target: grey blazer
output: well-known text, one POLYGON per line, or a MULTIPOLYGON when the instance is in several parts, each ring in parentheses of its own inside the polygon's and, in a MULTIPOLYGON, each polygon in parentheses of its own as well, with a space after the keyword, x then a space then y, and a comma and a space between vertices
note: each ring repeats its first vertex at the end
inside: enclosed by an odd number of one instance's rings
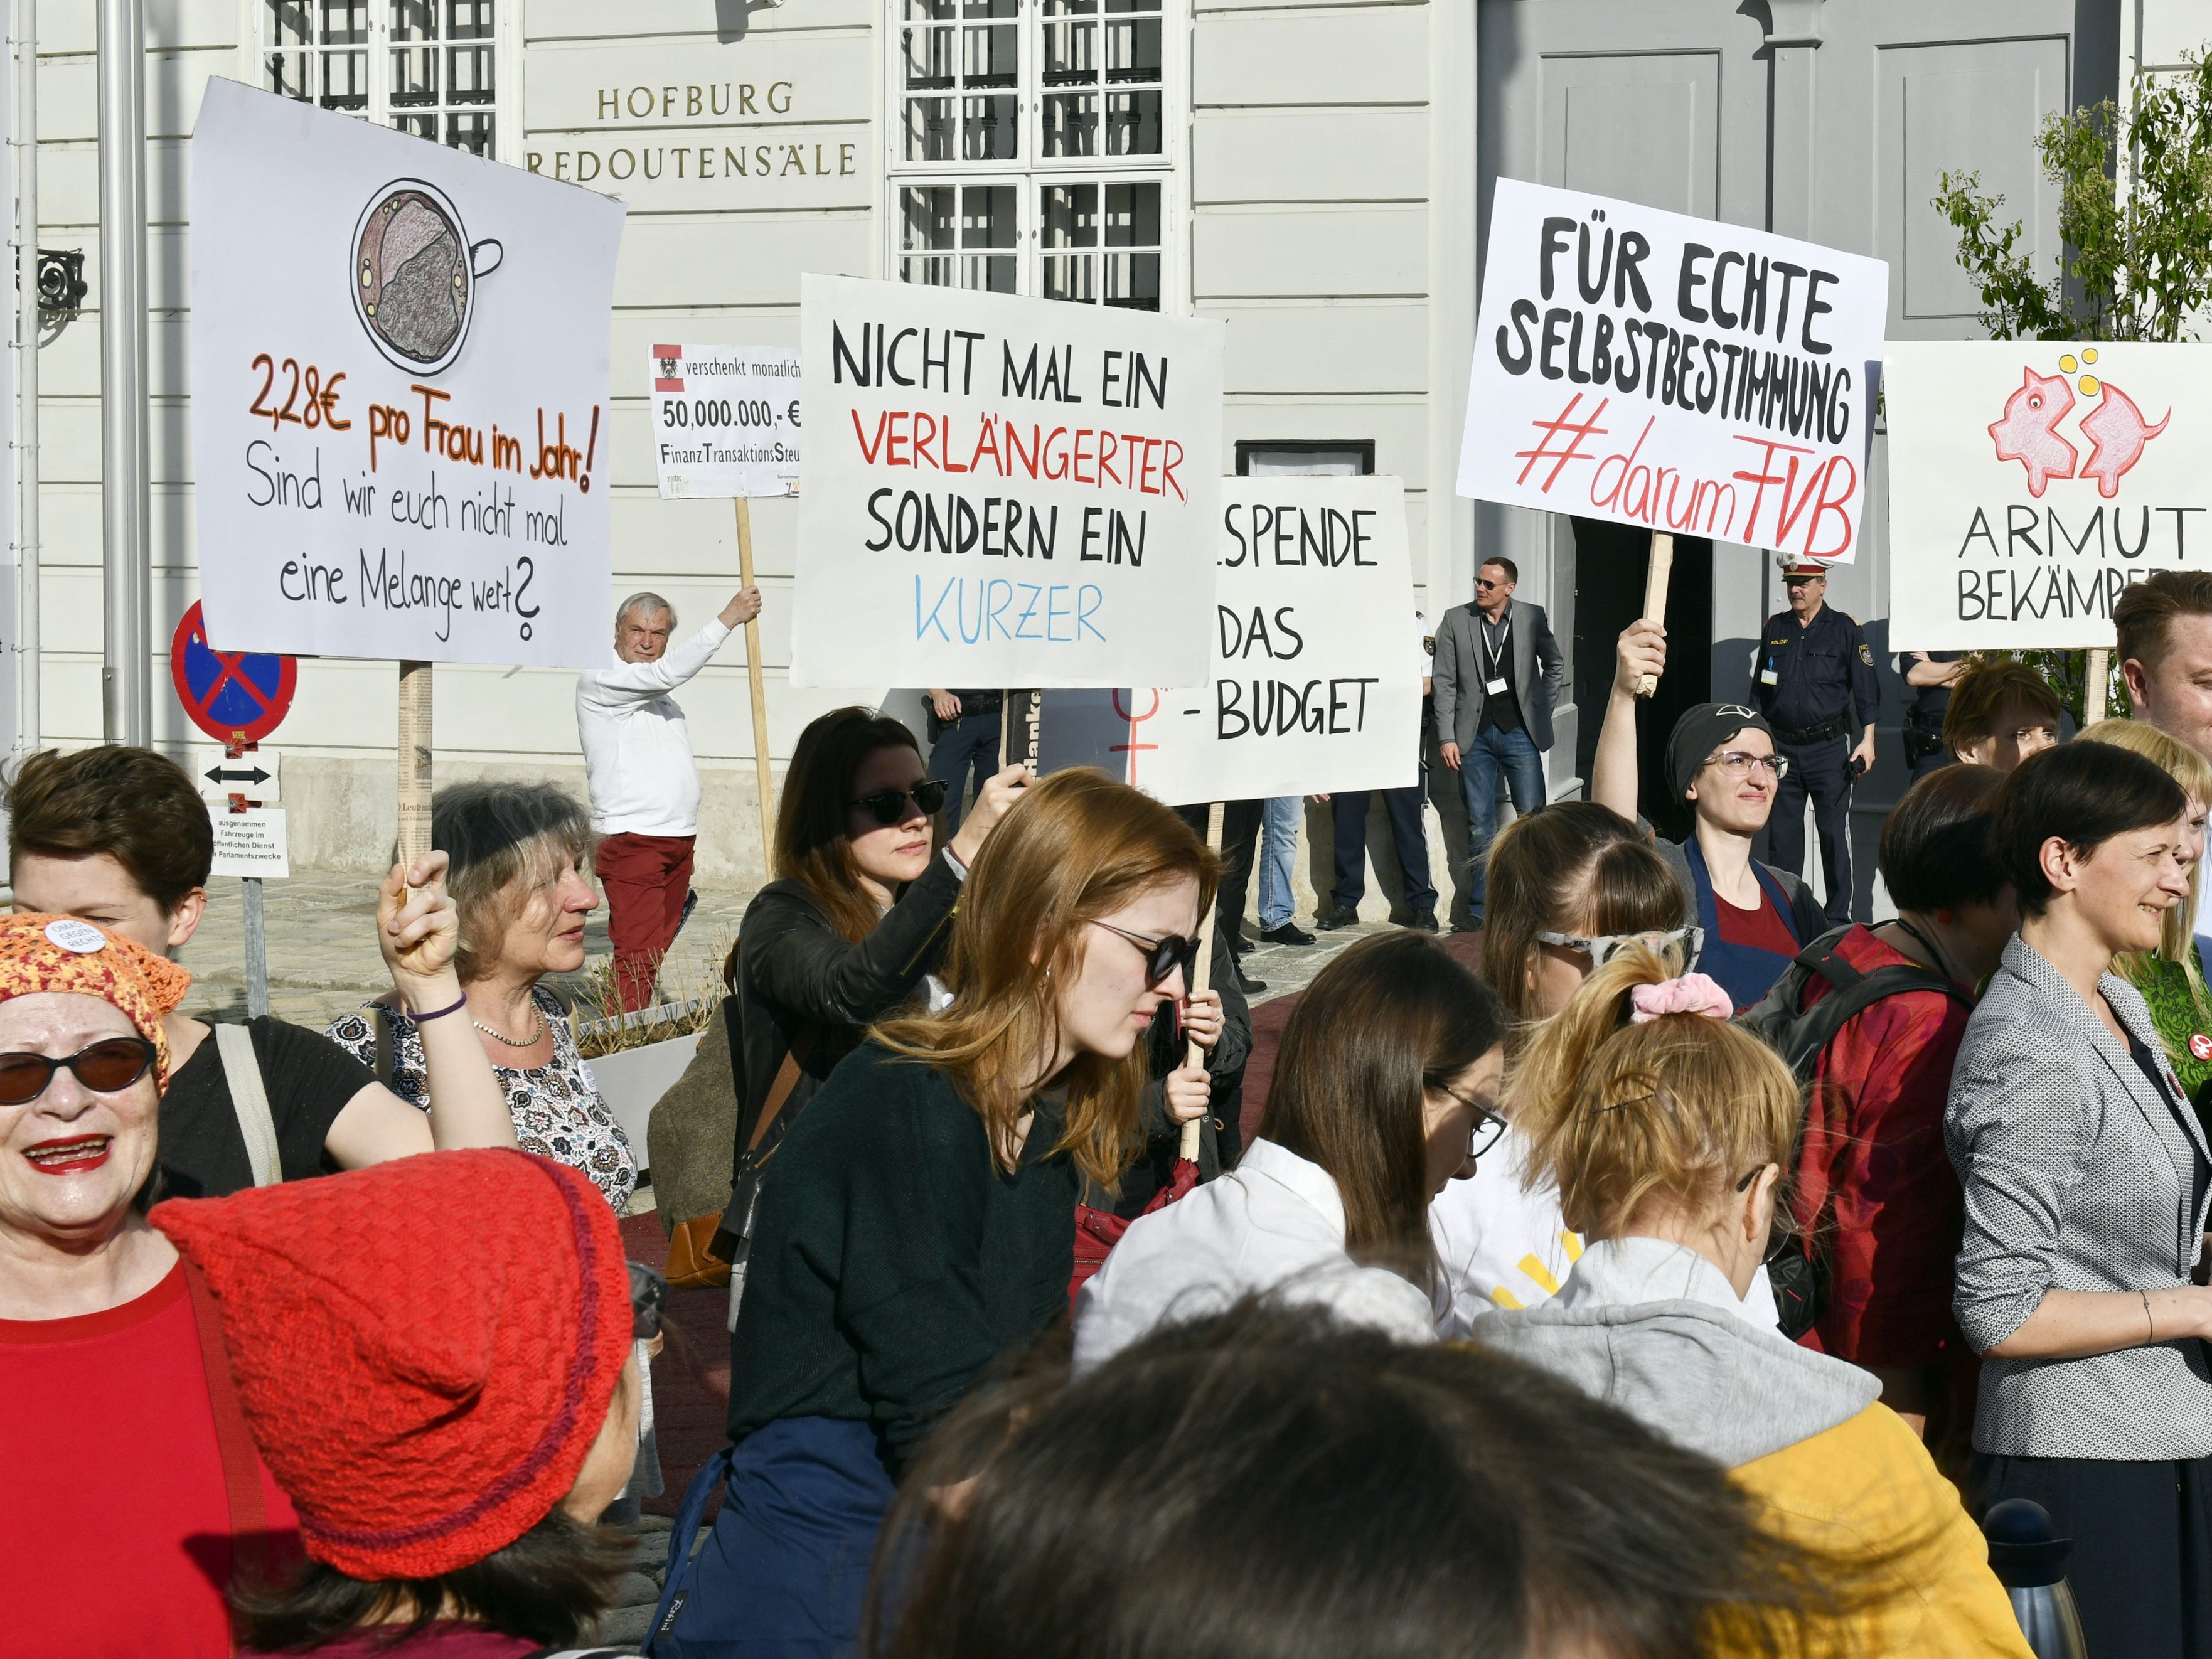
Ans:
MULTIPOLYGON (((2023 1325, 2051 1288, 2105 1292, 2166 1289, 2186 1284, 2199 1252, 2206 1206, 2190 1204, 2195 1154, 2205 1152, 2204 1134, 2185 1100, 2177 1113, 2078 994, 2042 956, 2015 935, 1970 1023, 1955 1063, 1945 1118, 1946 1145, 1965 1191, 1965 1224, 1954 1291, 1954 1314, 1970 1344, 1983 1352, 2023 1325)), ((2212 1376, 2202 1340, 2186 1337, 2081 1358, 1988 1359, 1982 1369, 1974 1446, 2007 1455, 2160 1460, 2212 1455, 2212 1376)), ((2121 1024, 2166 1067, 2164 1054, 2142 997, 2122 978, 2106 973, 2100 988, 2121 1024)))
MULTIPOLYGON (((1444 616, 1436 633, 1432 672, 1433 699, 1437 730, 1443 740, 1458 743, 1463 750, 1473 744, 1480 726, 1485 697, 1480 618, 1472 603, 1452 607, 1444 616)), ((1565 661, 1541 606, 1515 599, 1509 601, 1510 635, 1513 680, 1522 724, 1540 753, 1553 746, 1553 713, 1555 694, 1564 675, 1565 661)))

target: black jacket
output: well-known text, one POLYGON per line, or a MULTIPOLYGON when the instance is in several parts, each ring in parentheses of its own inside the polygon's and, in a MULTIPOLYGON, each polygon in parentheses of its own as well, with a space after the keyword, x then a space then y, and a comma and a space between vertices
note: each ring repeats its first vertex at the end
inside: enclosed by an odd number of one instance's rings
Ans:
POLYGON ((744 1042, 735 1152, 741 1157, 787 1051, 811 1036, 800 1076, 779 1114, 777 1134, 787 1127, 842 1060, 855 1048, 867 1026, 901 1007, 942 959, 961 889, 961 879, 940 854, 906 890, 871 933, 856 945, 837 934, 817 902, 798 883, 779 880, 762 889, 748 906, 740 927, 736 995, 740 1004, 744 1042))

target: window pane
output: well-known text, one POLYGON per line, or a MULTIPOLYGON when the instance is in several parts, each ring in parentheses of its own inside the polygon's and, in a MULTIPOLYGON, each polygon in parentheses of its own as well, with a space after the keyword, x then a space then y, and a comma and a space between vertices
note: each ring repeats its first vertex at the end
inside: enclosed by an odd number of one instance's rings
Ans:
POLYGON ((493 154, 495 118, 489 112, 455 112, 447 116, 445 142, 450 147, 488 157, 493 154))
POLYGON ((951 98, 910 98, 906 101, 904 155, 908 161, 941 161, 953 160, 955 131, 951 98))
POLYGON ((277 47, 312 44, 312 28, 307 0, 270 0, 268 43, 277 47))
POLYGON ((312 95, 312 87, 309 78, 309 54, 302 52, 271 52, 265 56, 266 88, 280 95, 297 99, 304 99, 312 95))
POLYGON ((434 0, 391 0, 390 24, 392 39, 402 41, 418 41, 435 39, 437 17, 434 0))
POLYGON ((390 100, 396 108, 434 105, 437 102, 436 54, 434 47, 394 48, 390 54, 390 100))
POLYGON ((325 52, 321 58, 318 101, 325 107, 349 111, 366 111, 368 107, 367 70, 368 58, 366 52, 325 52))
POLYGON ((494 38, 493 0, 447 0, 446 37, 449 40, 478 40, 489 41, 494 38))
POLYGON ((1097 208, 1098 186, 1093 183, 1044 185, 1041 197, 1041 238, 1045 248, 1095 247, 1098 243, 1097 208))
POLYGON ((1108 25, 1106 38, 1107 79, 1112 83, 1158 82, 1161 77, 1161 28, 1158 19, 1108 25))
POLYGON ((319 44, 327 46, 347 45, 367 45, 368 35, 368 0, 317 0, 319 44))
POLYGON ((1155 90, 1131 93, 1115 92, 1106 94, 1105 154, 1111 155, 1161 155, 1163 149, 1163 114, 1162 93, 1155 90))
POLYGON ((1008 293, 1015 292, 1018 197, 1015 185, 905 186, 901 191, 902 244, 901 279, 924 284, 1008 293), (1008 250, 986 255, 971 250, 1008 250))
POLYGON ((1048 94, 1042 101, 1042 154, 1051 158, 1096 156, 1098 153, 1098 94, 1092 93, 1068 94, 1048 94))
POLYGON ((1156 312, 1159 309, 1159 275, 1160 256, 1155 252, 1107 255, 1103 262, 1104 268, 1103 302, 1109 306, 1156 312))
POLYGON ((1112 247, 1158 247, 1160 244, 1160 185, 1156 183, 1127 183, 1105 185, 1105 244, 1112 247))
POLYGON ((1040 291, 1045 298, 1088 303, 1095 300, 1096 261, 1092 257, 1079 255, 1049 256, 1042 262, 1040 291))
POLYGON ((403 113, 393 117, 391 125, 398 131, 413 136, 434 141, 438 135, 438 117, 434 112, 403 113))
POLYGON ((1018 98, 1010 94, 963 98, 962 159, 972 161, 1004 161, 1016 158, 1018 149, 1018 98))
POLYGON ((446 52, 448 100, 458 105, 489 105, 494 101, 494 48, 489 46, 451 46, 446 52))

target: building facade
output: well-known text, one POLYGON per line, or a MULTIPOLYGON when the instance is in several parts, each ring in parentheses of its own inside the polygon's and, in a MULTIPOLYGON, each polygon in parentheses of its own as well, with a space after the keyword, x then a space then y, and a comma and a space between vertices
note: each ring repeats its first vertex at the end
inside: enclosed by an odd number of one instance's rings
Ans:
MULTIPOLYGON (((147 9, 155 655, 198 592, 186 429, 187 139, 207 79, 219 75, 316 101, 621 198, 629 207, 612 319, 615 598, 638 587, 667 593, 692 626, 726 599, 738 566, 730 504, 658 499, 647 438, 647 349, 654 341, 795 344, 799 274, 831 271, 1220 317, 1227 325, 1224 452, 1250 471, 1347 468, 1401 477, 1428 614, 1469 599, 1478 556, 1510 552, 1573 659, 1552 787, 1579 787, 1616 634, 1641 595, 1642 542, 1620 528, 1462 501, 1453 493, 1489 191, 1498 176, 1530 178, 1782 231, 1888 259, 1893 335, 1970 336, 1977 307, 1929 201, 1940 171, 1975 168, 2021 213, 2038 251, 2055 256, 2055 208, 2035 167, 2037 124, 2199 45, 2190 0, 167 0, 147 9)), ((100 294, 45 320, 39 356, 40 740, 73 745, 100 738, 100 294)), ((388 662, 307 662, 280 738, 295 860, 376 867, 392 839, 396 669, 388 662)), ((568 674, 445 666, 436 671, 437 775, 550 777, 582 787, 568 674)), ((38 5, 40 244, 98 261, 94 0, 38 5)), ((1780 602, 1769 562, 1748 550, 1686 542, 1677 547, 1674 700, 1742 691, 1759 618, 1780 602)), ((699 861, 708 881, 759 872, 744 665, 735 642, 683 695, 706 783, 699 861)), ((882 702, 918 716, 917 691, 870 684, 859 651, 849 690, 799 690, 785 680, 795 503, 755 502, 773 757, 781 762, 807 719, 840 702, 882 702)), ((1878 622, 1887 551, 1875 512, 1860 563, 1832 584, 1835 602, 1878 622)), ((181 750, 190 728, 163 695, 156 731, 181 750)))

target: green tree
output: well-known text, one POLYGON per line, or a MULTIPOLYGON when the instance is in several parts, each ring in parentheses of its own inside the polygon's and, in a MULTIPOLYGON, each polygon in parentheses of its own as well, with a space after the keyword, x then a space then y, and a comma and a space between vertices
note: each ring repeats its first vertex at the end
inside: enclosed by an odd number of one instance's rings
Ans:
MULTIPOLYGON (((2020 220, 1999 226, 2002 196, 1984 193, 1977 172, 1942 173, 1934 204, 1958 233, 1960 264, 1976 285, 1984 308, 1979 319, 1993 339, 2168 341, 2197 340, 2201 314, 2212 301, 2212 55, 2170 76, 2137 82, 2124 112, 2112 100, 2047 118, 2037 141, 2044 174, 2057 190, 2061 251, 2044 273, 2021 246, 2026 231, 2020 220)), ((2037 650, 2010 653, 2039 667, 2078 720, 2084 714, 2087 653, 2037 650)), ((2115 661, 2107 686, 2107 707, 2127 707, 2115 661)))

